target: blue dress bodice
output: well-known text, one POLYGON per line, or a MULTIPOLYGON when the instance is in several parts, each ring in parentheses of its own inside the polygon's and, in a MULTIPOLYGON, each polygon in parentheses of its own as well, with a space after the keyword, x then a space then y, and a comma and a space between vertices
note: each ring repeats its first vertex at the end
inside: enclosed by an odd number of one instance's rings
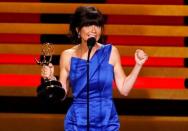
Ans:
MULTIPOLYGON (((109 45, 104 45, 99 48, 92 57, 89 62, 89 113, 90 131, 117 131, 119 128, 119 122, 118 117, 112 98, 113 71, 113 66, 109 62, 110 55, 111 53, 112 45, 108 44, 109 45)), ((73 97, 73 102, 67 113, 65 120, 65 131, 86 131, 87 123, 87 61, 81 58, 71 57, 70 73, 69 78, 72 89, 73 97)))

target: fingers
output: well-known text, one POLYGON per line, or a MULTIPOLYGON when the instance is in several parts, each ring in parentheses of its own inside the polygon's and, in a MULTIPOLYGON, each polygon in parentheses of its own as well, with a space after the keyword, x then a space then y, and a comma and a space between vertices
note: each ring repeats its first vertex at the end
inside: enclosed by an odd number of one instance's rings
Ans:
POLYGON ((43 65, 41 71, 41 75, 44 79, 49 78, 47 79, 51 78, 52 75, 53 77, 54 71, 54 67, 51 63, 48 65, 43 65))
POLYGON ((136 52, 136 57, 141 60, 144 59, 148 58, 148 56, 143 50, 139 49, 137 49, 136 52))
POLYGON ((41 76, 44 78, 48 78, 50 74, 49 72, 50 72, 48 68, 45 66, 43 66, 41 70, 41 76))
POLYGON ((135 53, 135 57, 136 63, 141 64, 141 65, 145 63, 148 58, 148 56, 143 50, 139 49, 137 49, 135 53))
POLYGON ((138 59, 142 60, 143 59, 148 58, 148 56, 143 50, 139 49, 136 50, 136 55, 138 59))

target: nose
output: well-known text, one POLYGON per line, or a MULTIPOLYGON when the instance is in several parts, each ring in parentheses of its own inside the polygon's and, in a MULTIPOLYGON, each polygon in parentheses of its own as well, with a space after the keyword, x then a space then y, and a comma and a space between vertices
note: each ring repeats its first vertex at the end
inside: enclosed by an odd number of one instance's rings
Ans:
POLYGON ((96 32, 96 29, 94 24, 93 26, 92 24, 91 29, 92 32, 96 32))

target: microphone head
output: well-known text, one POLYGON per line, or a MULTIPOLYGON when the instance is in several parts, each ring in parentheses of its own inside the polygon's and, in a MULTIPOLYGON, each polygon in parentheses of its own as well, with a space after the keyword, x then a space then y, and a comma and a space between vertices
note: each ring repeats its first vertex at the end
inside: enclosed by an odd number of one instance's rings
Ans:
POLYGON ((89 49, 93 49, 91 48, 95 45, 96 41, 95 37, 91 37, 87 39, 87 45, 89 49))

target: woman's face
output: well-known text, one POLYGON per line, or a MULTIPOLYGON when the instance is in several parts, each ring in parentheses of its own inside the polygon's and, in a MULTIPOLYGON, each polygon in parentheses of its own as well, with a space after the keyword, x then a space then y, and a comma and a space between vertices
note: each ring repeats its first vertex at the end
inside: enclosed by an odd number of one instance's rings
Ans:
POLYGON ((98 41, 101 35, 102 29, 100 26, 94 25, 87 25, 89 26, 84 26, 81 28, 79 34, 80 32, 81 42, 82 43, 86 43, 88 38, 93 37, 95 37, 96 41, 98 41))

